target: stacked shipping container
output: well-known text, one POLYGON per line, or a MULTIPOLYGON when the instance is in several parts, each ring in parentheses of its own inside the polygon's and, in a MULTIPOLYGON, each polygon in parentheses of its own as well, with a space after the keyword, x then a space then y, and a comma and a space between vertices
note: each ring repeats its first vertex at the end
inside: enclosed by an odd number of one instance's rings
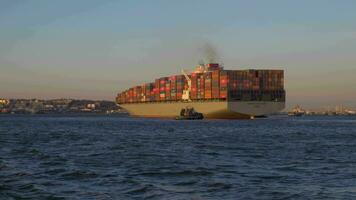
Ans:
MULTIPOLYGON (((228 99, 232 101, 236 100, 249 101, 285 101, 284 80, 284 75, 283 70, 222 70, 214 64, 208 65, 206 66, 210 71, 193 73, 190 75, 191 83, 191 87, 190 96, 191 100, 224 100, 228 99)), ((188 83, 186 79, 183 75, 175 75, 177 76, 165 77, 156 79, 154 83, 149 83, 131 88, 119 94, 116 98, 117 103, 121 104, 126 103, 151 102, 172 101, 178 101, 182 100, 183 89, 184 90, 188 89, 188 83)))
POLYGON ((187 82, 184 76, 182 75, 177 75, 176 78, 176 88, 177 94, 176 92, 176 97, 178 100, 182 99, 183 91, 187 84, 187 82))
POLYGON ((219 78, 220 82, 219 89, 219 98, 224 99, 226 99, 227 98, 228 86, 229 79, 228 74, 229 71, 220 71, 220 75, 219 78))
POLYGON ((206 72, 204 75, 204 98, 207 99, 211 99, 212 97, 212 72, 206 72))
POLYGON ((177 87, 176 80, 176 76, 171 76, 170 79, 170 97, 171 95, 170 99, 174 101, 175 100, 177 100, 177 92, 176 85, 177 87))
POLYGON ((191 90, 190 95, 191 93, 191 99, 195 100, 196 98, 197 100, 197 91, 198 93, 197 84, 197 78, 198 74, 194 73, 192 73, 191 76, 191 90))
POLYGON ((162 77, 164 78, 160 78, 159 81, 159 100, 162 101, 166 100, 166 85, 168 81, 168 78, 166 77, 162 77))
POLYGON ((212 73, 212 97, 213 99, 217 99, 220 98, 220 71, 218 70, 214 70, 212 73))

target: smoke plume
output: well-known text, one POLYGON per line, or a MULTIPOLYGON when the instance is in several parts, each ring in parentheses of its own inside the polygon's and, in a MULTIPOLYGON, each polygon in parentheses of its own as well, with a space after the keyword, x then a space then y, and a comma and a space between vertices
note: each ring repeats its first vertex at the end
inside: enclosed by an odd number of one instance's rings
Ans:
POLYGON ((205 62, 210 63, 218 63, 219 61, 219 55, 217 50, 215 46, 210 43, 205 43, 201 48, 201 49, 203 56, 205 62))

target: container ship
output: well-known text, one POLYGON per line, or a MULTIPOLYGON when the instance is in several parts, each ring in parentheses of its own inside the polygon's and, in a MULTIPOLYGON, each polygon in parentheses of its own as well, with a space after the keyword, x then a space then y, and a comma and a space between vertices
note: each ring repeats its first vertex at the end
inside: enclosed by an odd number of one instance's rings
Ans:
POLYGON ((191 72, 187 72, 183 69, 181 74, 167 77, 162 77, 157 79, 153 82, 136 86, 119 93, 116 98, 116 103, 121 107, 127 110, 130 115, 138 117, 174 118, 179 115, 181 110, 187 107, 193 108, 198 112, 203 114, 204 118, 221 119, 250 119, 256 117, 263 117, 282 110, 285 108, 284 70, 249 69, 245 70, 225 70, 223 66, 217 63, 209 63, 205 65, 199 65, 191 72))

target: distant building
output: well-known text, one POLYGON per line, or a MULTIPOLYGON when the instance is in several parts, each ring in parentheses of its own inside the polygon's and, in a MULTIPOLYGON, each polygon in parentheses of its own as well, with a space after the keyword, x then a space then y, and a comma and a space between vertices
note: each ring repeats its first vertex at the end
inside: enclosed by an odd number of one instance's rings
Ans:
POLYGON ((3 105, 8 105, 9 104, 9 100, 5 99, 0 99, 0 104, 3 105))
POLYGON ((104 113, 113 113, 119 109, 115 103, 116 102, 104 101, 85 100, 63 99, 44 100, 38 99, 14 99, 8 100, 4 99, 0 99, 0 113, 28 114, 33 113, 31 114, 62 113, 77 113, 81 112, 104 113))
POLYGON ((86 107, 89 109, 95 109, 96 107, 97 106, 93 103, 89 104, 88 103, 86 107))

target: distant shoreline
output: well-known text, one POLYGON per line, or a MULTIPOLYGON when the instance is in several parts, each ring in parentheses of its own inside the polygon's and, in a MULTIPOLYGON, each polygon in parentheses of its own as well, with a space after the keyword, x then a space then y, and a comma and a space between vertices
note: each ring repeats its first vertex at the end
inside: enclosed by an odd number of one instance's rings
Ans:
POLYGON ((68 99, 53 99, 49 100, 33 99, 1 99, 0 106, 0 113, 3 114, 71 114, 75 114, 79 113, 83 114, 94 113, 111 114, 124 112, 115 102, 111 101, 84 100, 68 99))

